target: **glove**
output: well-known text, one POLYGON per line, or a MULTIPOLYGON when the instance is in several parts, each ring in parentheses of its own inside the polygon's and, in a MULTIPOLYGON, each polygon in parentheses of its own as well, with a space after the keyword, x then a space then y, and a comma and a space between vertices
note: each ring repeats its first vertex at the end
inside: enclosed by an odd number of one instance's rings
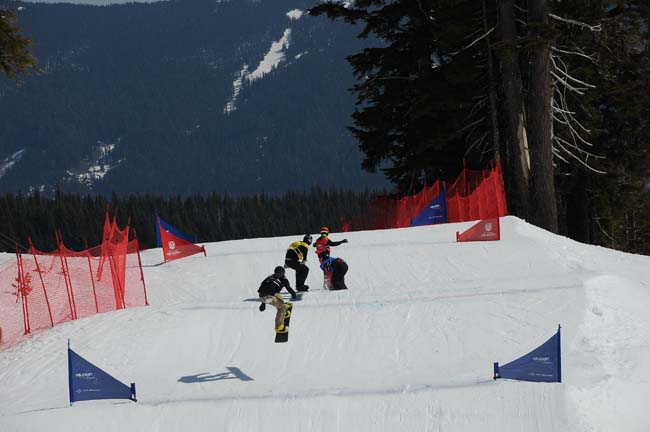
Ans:
POLYGON ((348 243, 348 241, 349 240, 346 239, 342 240, 342 243, 348 243))
POLYGON ((266 307, 266 304, 265 303, 261 303, 259 307, 259 311, 261 312, 265 311, 266 307))

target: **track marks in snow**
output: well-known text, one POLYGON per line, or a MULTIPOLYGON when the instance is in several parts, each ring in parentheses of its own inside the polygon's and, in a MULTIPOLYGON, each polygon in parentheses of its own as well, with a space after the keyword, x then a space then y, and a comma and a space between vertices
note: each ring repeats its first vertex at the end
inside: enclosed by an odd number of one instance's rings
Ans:
MULTIPOLYGON (((437 302, 451 300, 460 300, 489 297, 525 295, 550 291, 565 291, 583 289, 583 284, 575 284, 533 289, 514 289, 504 290, 486 289, 482 290, 483 286, 477 286, 469 288, 465 288, 465 292, 459 292, 455 294, 409 295, 404 298, 389 296, 382 297, 381 295, 373 296, 359 295, 350 299, 337 298, 323 300, 321 296, 314 302, 307 301, 305 296, 302 301, 295 304, 299 309, 326 308, 337 308, 344 307, 371 310, 394 305, 405 305, 437 302)), ((251 310, 253 302, 245 299, 246 304, 227 302, 196 304, 187 304, 175 306, 174 310, 251 310)), ((337 295, 333 292, 328 295, 337 295)))
POLYGON ((269 392, 256 394, 244 393, 240 394, 208 395, 199 397, 175 398, 142 401, 138 404, 145 406, 155 406, 190 403, 216 403, 234 401, 245 401, 274 399, 279 400, 311 399, 328 397, 359 398, 371 396, 394 396, 423 393, 433 393, 484 386, 499 385, 495 381, 488 379, 475 378, 460 382, 420 384, 408 384, 404 386, 367 388, 337 388, 317 389, 300 392, 269 392))

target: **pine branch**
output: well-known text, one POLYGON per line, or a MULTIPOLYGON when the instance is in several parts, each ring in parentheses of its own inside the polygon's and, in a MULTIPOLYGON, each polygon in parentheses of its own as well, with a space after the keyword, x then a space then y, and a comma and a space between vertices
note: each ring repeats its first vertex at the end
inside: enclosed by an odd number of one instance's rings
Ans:
POLYGON ((555 14, 549 13, 548 16, 554 19, 568 24, 577 26, 581 28, 585 28, 591 30, 589 31, 598 32, 602 31, 601 25, 592 26, 583 22, 561 17, 555 14))
POLYGON ((489 36, 495 29, 494 25, 485 33, 481 36, 476 39, 472 42, 459 50, 450 54, 450 56, 454 56, 463 51, 470 48, 471 47, 482 40, 483 39, 489 36))

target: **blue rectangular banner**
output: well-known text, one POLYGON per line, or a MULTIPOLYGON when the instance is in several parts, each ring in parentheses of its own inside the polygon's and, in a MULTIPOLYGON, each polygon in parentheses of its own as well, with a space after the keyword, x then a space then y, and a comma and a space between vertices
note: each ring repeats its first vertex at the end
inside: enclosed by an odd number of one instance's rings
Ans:
POLYGON ((444 188, 443 188, 442 192, 425 208, 411 221, 411 226, 419 226, 443 223, 447 223, 447 215, 446 192, 444 188))

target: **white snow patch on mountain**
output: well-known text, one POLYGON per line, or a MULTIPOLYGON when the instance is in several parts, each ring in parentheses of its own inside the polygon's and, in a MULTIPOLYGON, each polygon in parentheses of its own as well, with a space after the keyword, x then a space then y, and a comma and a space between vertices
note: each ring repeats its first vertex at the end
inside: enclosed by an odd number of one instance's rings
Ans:
POLYGON ((21 149, 9 156, 0 161, 0 179, 14 166, 21 160, 24 153, 26 149, 21 149))
POLYGON ((285 51, 289 46, 291 35, 291 29, 287 28, 280 40, 273 42, 270 49, 254 71, 246 77, 249 82, 252 82, 262 77, 270 72, 280 64, 285 59, 285 51))
POLYGON ((300 19, 304 13, 302 10, 298 9, 293 9, 286 14, 292 21, 300 19))
POLYGON ((248 73, 248 65, 244 64, 241 70, 237 75, 237 78, 233 82, 233 94, 230 100, 226 104, 223 110, 225 114, 230 114, 236 110, 236 102, 239 95, 242 87, 243 81, 248 73))
POLYGON ((91 188, 95 182, 101 180, 112 169, 118 166, 124 159, 114 162, 111 155, 116 147, 116 143, 105 143, 102 141, 97 141, 97 145, 93 146, 92 156, 84 158, 78 167, 66 171, 66 176, 68 180, 74 179, 80 183, 85 185, 91 188))
POLYGON ((229 114, 237 109, 237 100, 242 88, 245 83, 251 83, 261 78, 279 66, 279 64, 285 60, 285 51, 289 47, 291 36, 291 29, 287 28, 280 39, 272 43, 270 48, 258 65, 254 71, 249 73, 247 64, 244 64, 233 83, 233 95, 224 107, 223 113, 229 114))

